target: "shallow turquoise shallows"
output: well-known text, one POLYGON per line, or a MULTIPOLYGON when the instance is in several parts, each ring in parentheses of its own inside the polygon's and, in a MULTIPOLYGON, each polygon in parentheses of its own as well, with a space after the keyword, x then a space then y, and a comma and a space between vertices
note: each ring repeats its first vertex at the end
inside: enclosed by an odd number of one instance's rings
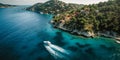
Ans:
POLYGON ((72 35, 66 32, 53 28, 49 21, 52 20, 52 15, 44 14, 39 14, 37 13, 24 10, 25 7, 16 7, 12 8, 0 8, 0 60, 120 60, 120 44, 117 43, 112 39, 100 37, 92 38, 85 38, 77 36, 72 35), (50 44, 49 47, 45 48, 43 41, 47 41, 51 42, 51 46, 50 44), (54 53, 55 51, 55 55, 54 53))

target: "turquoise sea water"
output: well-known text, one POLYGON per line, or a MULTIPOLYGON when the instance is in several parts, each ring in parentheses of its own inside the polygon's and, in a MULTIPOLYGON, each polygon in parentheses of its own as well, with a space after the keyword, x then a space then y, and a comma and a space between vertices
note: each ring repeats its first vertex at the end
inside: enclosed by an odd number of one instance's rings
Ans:
MULTIPOLYGON (((52 21, 52 15, 40 14, 37 13, 24 10, 23 9, 22 7, 17 7, 13 8, 1 8, 0 11, 0 60, 67 60, 67 58, 71 58, 68 60, 120 60, 120 44, 117 43, 112 39, 102 37, 90 38, 85 38, 77 36, 72 35, 66 32, 53 28, 49 22, 51 19, 52 21), (64 58, 62 59, 53 57, 46 49, 43 44, 43 40, 44 41, 47 40, 51 42, 53 44, 62 48, 68 52, 70 53, 69 56, 64 55, 64 58)), ((65 53, 61 53, 60 55, 64 54, 65 53)), ((57 50, 56 52, 58 52, 57 50)))

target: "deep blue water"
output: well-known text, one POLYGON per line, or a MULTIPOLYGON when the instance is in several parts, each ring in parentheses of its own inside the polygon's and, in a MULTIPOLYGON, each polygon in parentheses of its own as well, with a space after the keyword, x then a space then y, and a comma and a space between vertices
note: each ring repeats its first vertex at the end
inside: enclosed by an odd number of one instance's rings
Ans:
MULTIPOLYGON (((22 7, 17 7, 13 8, 0 8, 0 60, 54 60, 56 59, 47 51, 43 45, 43 41, 45 40, 49 40, 51 43, 56 45, 64 49, 69 52, 70 52, 69 56, 64 56, 67 58, 69 58, 72 60, 120 60, 120 44, 118 44, 112 39, 100 37, 92 38, 85 38, 77 36, 72 35, 66 32, 53 28, 49 22, 51 19, 52 21, 52 15, 40 14, 37 13, 24 10, 23 9, 22 7)), ((55 60, 59 60, 60 60, 59 58, 55 60)), ((64 60, 65 60, 65 58, 63 59, 64 60)))

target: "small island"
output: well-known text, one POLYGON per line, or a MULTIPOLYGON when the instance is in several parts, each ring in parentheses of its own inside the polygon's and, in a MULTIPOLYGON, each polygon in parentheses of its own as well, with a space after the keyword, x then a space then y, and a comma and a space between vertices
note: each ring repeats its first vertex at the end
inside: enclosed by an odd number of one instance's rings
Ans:
POLYGON ((4 4, 0 3, 0 8, 6 8, 16 6, 14 5, 4 4))
POLYGON ((52 14, 54 15, 53 20, 51 20, 52 25, 55 27, 68 32, 72 34, 79 35, 77 36, 91 37, 102 36, 112 38, 118 40, 120 40, 120 15, 119 17, 120 13, 120 0, 110 0, 106 2, 101 2, 97 4, 85 5, 74 4, 70 4, 57 0, 50 0, 44 3, 40 3, 36 4, 33 6, 28 8, 27 10, 34 11, 39 13, 43 13, 52 14))

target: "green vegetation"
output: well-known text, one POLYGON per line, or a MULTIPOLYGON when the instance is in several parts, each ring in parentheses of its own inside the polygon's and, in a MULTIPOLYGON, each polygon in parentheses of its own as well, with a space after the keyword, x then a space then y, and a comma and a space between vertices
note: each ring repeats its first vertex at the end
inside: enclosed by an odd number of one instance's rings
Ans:
POLYGON ((44 3, 38 3, 33 6, 28 8, 27 10, 36 11, 34 12, 39 12, 40 14, 40 12, 52 14, 57 14, 62 13, 68 11, 72 9, 78 9, 83 5, 73 4, 68 4, 64 2, 56 0, 50 0, 44 3))
POLYGON ((36 4, 33 6, 28 8, 28 10, 34 11, 39 13, 43 12, 41 13, 55 14, 55 16, 54 16, 52 21, 50 22, 52 23, 54 27, 60 28, 60 29, 68 31, 72 33, 77 33, 78 35, 91 36, 101 35, 109 37, 120 37, 120 15, 119 17, 120 13, 120 0, 110 0, 106 2, 101 2, 98 4, 86 5, 70 4, 65 3, 61 1, 55 0, 50 0, 44 3, 40 3, 36 4))
POLYGON ((60 26, 62 23, 62 27, 72 31, 77 30, 78 32, 81 31, 93 32, 96 33, 97 36, 99 32, 100 34, 101 32, 107 34, 111 36, 115 36, 120 35, 120 15, 119 17, 120 13, 120 0, 110 0, 107 2, 101 2, 98 4, 87 5, 83 7, 80 9, 75 10, 71 10, 65 13, 58 15, 54 16, 54 20, 53 18, 54 23, 52 23, 56 26, 60 26))

